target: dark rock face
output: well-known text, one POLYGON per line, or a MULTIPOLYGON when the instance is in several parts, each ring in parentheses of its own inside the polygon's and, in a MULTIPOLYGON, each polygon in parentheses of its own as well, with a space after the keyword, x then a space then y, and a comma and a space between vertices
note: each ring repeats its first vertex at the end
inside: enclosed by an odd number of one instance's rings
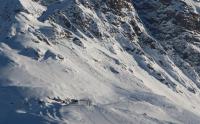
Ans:
MULTIPOLYGON (((149 32, 158 42, 165 50, 174 63, 187 75, 190 77, 193 76, 198 80, 200 74, 199 67, 200 63, 199 62, 199 45, 197 45, 198 40, 196 39, 199 39, 199 17, 200 17, 199 13, 195 13, 195 10, 190 6, 186 3, 180 0, 160 0, 156 1, 152 0, 138 1, 140 0, 133 0, 133 2, 138 12, 140 17, 149 31, 149 32), (189 74, 188 74, 187 70, 191 70, 189 71, 195 73, 189 74)), ((198 86, 199 86, 199 81, 195 81, 198 86)))
POLYGON ((131 10, 131 8, 130 4, 131 0, 108 0, 107 3, 108 7, 114 10, 115 12, 120 13, 122 9, 123 8, 127 8, 125 9, 131 10))

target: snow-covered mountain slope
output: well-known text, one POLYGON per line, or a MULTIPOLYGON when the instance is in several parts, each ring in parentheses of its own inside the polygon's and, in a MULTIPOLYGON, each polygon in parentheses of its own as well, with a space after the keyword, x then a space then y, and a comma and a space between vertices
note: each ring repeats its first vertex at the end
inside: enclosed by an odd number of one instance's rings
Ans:
POLYGON ((16 123, 25 124, 111 124, 200 124, 200 91, 200 70, 199 17, 199 2, 194 0, 102 0, 0 0, 0 91, 0 124, 14 124, 16 123))

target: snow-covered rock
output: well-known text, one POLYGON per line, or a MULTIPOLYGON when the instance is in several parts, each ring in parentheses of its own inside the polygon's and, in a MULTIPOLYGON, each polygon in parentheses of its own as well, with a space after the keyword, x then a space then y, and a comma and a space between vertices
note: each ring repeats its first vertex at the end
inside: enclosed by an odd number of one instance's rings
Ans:
POLYGON ((56 124, 95 124, 140 124, 200 124, 200 108, 199 106, 200 98, 199 94, 200 88, 200 53, 199 12, 200 2, 191 0, 0 0, 0 91, 0 106, 1 110, 0 117, 0 123, 7 124, 19 123, 56 124))

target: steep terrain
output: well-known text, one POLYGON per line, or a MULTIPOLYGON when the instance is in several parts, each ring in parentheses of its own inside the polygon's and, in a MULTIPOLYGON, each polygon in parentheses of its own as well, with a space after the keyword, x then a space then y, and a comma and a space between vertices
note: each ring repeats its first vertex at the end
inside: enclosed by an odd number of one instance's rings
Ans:
POLYGON ((113 124, 200 124, 200 76, 200 26, 199 22, 200 4, 197 0, 0 0, 0 87, 1 91, 0 96, 0 123, 5 124, 12 124, 16 123, 27 124, 113 124))

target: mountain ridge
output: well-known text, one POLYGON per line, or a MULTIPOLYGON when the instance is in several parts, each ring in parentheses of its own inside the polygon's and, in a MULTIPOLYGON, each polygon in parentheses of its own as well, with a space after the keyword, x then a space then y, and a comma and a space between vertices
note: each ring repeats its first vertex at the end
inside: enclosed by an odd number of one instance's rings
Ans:
POLYGON ((172 0, 168 1, 164 0, 145 0, 141 1, 137 0, 55 0, 13 0, 6 1, 0 0, 1 5, 0 20, 0 87, 4 93, 1 94, 0 107, 5 114, 0 114, 0 123, 6 123, 11 124, 16 121, 20 123, 50 123, 54 124, 71 123, 82 123, 91 124, 95 123, 116 124, 140 123, 145 124, 149 123, 168 124, 198 124, 200 115, 198 106, 200 101, 199 96, 199 65, 198 24, 198 2, 190 0, 172 0), (13 113, 10 118, 9 113, 13 113), (12 109, 5 109, 8 107, 12 109))

